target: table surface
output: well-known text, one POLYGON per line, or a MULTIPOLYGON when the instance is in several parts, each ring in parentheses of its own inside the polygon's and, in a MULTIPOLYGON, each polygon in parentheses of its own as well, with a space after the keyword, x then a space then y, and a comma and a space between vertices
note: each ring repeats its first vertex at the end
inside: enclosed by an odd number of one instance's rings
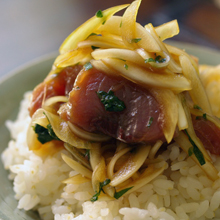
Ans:
MULTIPOLYGON (((0 0, 0 6, 1 10, 0 19, 0 77, 7 75, 10 71, 34 59, 46 54, 57 51, 60 45, 67 36, 77 27, 82 23, 95 14, 97 10, 106 8, 118 4, 131 2, 131 0, 126 1, 122 0, 113 0, 108 2, 100 0, 48 0, 44 1, 40 0, 0 0)), ((143 0, 138 18, 142 22, 146 23, 151 22, 156 25, 158 25, 167 21, 177 18, 180 23, 180 35, 175 39, 190 42, 218 49, 220 49, 220 10, 214 2, 199 0, 199 4, 197 0, 188 1, 162 0, 153 1, 143 0), (204 14, 210 17, 205 17, 204 14), (185 2, 191 2, 190 4, 185 2)))

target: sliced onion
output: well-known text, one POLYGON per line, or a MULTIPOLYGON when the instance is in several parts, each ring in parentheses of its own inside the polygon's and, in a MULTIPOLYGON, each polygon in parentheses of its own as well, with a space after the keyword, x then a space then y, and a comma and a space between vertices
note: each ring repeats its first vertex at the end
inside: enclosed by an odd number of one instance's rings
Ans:
POLYGON ((95 46, 95 47, 104 48, 126 48, 126 47, 123 42, 122 40, 116 40, 105 38, 101 38, 100 36, 100 39, 94 40, 89 39, 84 41, 79 42, 78 47, 81 48, 85 48, 95 46))
POLYGON ((191 55, 187 54, 184 50, 181 49, 165 43, 164 44, 168 50, 171 54, 176 56, 179 57, 181 55, 186 55, 190 60, 192 64, 198 73, 198 65, 191 55))
POLYGON ((96 16, 96 15, 88 20, 74 31, 66 38, 60 47, 60 53, 62 54, 66 52, 70 51, 76 48, 78 43, 84 40, 99 27, 105 22, 114 14, 119 11, 127 7, 128 5, 127 3, 126 5, 122 5, 113 7, 106 10, 102 12, 103 16, 100 18, 96 16))
POLYGON ((42 108, 40 108, 36 110, 31 119, 31 123, 30 126, 35 126, 33 125, 38 124, 44 127, 46 127, 48 124, 49 123, 47 118, 45 114, 44 113, 44 109, 42 108))
POLYGON ((92 47, 87 47, 85 48, 78 48, 75 50, 59 55, 56 59, 54 63, 55 66, 59 68, 64 68, 68 66, 73 66, 79 64, 83 65, 88 62, 91 58, 92 47))
POLYGON ((174 74, 169 74, 155 73, 157 72, 152 73, 152 72, 146 69, 144 69, 128 61, 125 63, 124 61, 116 59, 106 58, 102 59, 104 63, 110 67, 110 68, 115 69, 118 73, 119 74, 128 79, 136 83, 146 87, 149 88, 149 86, 152 87, 164 88, 181 91, 187 90, 191 90, 191 85, 189 81, 184 77, 180 75, 174 74), (127 64, 127 68, 125 68, 125 64, 127 64))
POLYGON ((92 66, 101 71, 105 73, 105 74, 114 75, 115 75, 116 71, 108 66, 101 60, 90 60, 90 62, 92 65, 92 66))
POLYGON ((149 24, 145 26, 148 31, 149 31, 156 41, 160 47, 162 51, 166 53, 170 58, 170 61, 168 67, 172 72, 177 73, 182 73, 182 69, 180 65, 176 62, 170 54, 165 45, 161 40, 157 34, 155 29, 152 24, 149 23, 149 24))
POLYGON ((68 101, 68 97, 64 96, 54 96, 50 98, 49 98, 45 101, 43 103, 42 108, 46 108, 45 107, 53 105, 60 102, 66 103, 68 101))
POLYGON ((158 43, 153 35, 149 32, 141 25, 137 23, 136 24, 136 33, 135 38, 138 39, 142 39, 137 43, 137 47, 140 48, 142 48, 148 52, 152 52, 156 53, 161 52, 161 49, 158 43))
POLYGON ((131 150, 132 149, 131 147, 127 147, 127 148, 122 149, 116 153, 115 154, 107 166, 107 174, 110 179, 112 179, 113 178, 115 165, 117 161, 118 160, 125 154, 131 150))
POLYGON ((212 161, 212 160, 209 154, 208 154, 201 141, 196 135, 193 125, 190 111, 188 106, 187 105, 186 101, 183 99, 182 98, 182 103, 188 123, 188 128, 186 129, 189 135, 199 149, 202 153, 207 163, 207 161, 212 161))
POLYGON ((58 138, 64 142, 65 142, 77 148, 90 149, 93 145, 94 143, 82 139, 73 133, 69 127, 68 123, 60 118, 59 116, 52 113, 48 111, 44 110, 45 114, 46 114, 53 129, 58 138))
POLYGON ((132 40, 136 38, 135 31, 136 33, 135 27, 136 29, 136 18, 137 14, 141 1, 142 0, 135 0, 137 1, 133 1, 129 7, 128 7, 124 13, 122 18, 121 31, 122 38, 123 40, 125 45, 129 48, 133 48, 133 49, 137 47, 136 43, 132 42, 134 41, 132 40))
POLYGON ((48 123, 48 121, 45 115, 44 114, 44 110, 41 108, 36 111, 35 112, 32 117, 31 123, 29 125, 27 132, 27 137, 26 142, 27 140, 27 146, 28 146, 30 150, 37 150, 41 148, 42 147, 41 143, 37 140, 37 135, 34 130, 33 127, 37 124, 42 125, 40 126, 46 127, 48 123))
MULTIPOLYGON (((169 64, 170 58, 164 51, 162 54, 160 53, 161 54, 164 59, 165 57, 165 62, 158 63, 156 62, 148 62, 152 67, 157 68, 163 68, 167 66, 169 64)), ((139 55, 145 60, 153 57, 154 55, 152 57, 152 53, 149 53, 144 50, 141 48, 142 49, 138 49, 136 50, 139 55)))
POLYGON ((133 151, 132 155, 124 165, 114 174, 112 179, 110 183, 111 186, 116 186, 130 178, 142 165, 146 159, 150 151, 151 147, 150 145, 141 145, 136 147, 134 153, 133 151))
POLYGON ((171 38, 174 36, 175 36, 179 34, 179 26, 177 20, 172 20, 172 21, 165 23, 159 26, 155 27, 155 29, 158 35, 162 42, 163 41, 166 39, 171 38))
MULTIPOLYGON (((208 177, 214 181, 219 178, 217 169, 214 166, 210 160, 206 160, 206 162, 205 164, 201 166, 198 160, 194 154, 191 155, 191 156, 194 161, 199 165, 201 169, 205 172, 208 177)), ((193 147, 189 140, 187 136, 182 132, 180 132, 178 136, 174 138, 174 139, 184 151, 188 154, 189 148, 193 147)), ((204 152, 206 151, 205 149, 203 150, 200 149, 205 157, 206 159, 206 156, 204 155, 208 154, 204 152)), ((199 147, 198 144, 197 146, 199 147)), ((194 142, 194 139, 193 140, 194 142)))
POLYGON ((84 177, 80 174, 78 174, 62 181, 62 183, 69 184, 74 184, 78 185, 86 182, 90 182, 91 180, 91 179, 84 177))
POLYGON ((126 49, 119 49, 113 48, 111 49, 102 49, 96 50, 93 52, 92 53, 93 58, 97 60, 107 58, 115 58, 124 60, 133 62, 138 65, 145 67, 147 66, 142 57, 135 51, 130 50, 126 49))
POLYGON ((185 98, 179 94, 177 98, 178 110, 178 126, 179 130, 183 130, 188 128, 188 123, 186 115, 182 105, 182 101, 184 100, 181 100, 185 98))
POLYGON ((79 137, 85 140, 97 142, 102 142, 107 141, 111 139, 111 137, 106 135, 102 134, 91 133, 84 130, 76 126, 70 122, 69 121, 67 122, 69 127, 73 133, 77 135, 79 137))
POLYGON ((126 189, 132 187, 131 189, 127 191, 124 195, 126 195, 136 191, 138 189, 145 185, 154 179, 161 174, 162 174, 165 169, 166 169, 167 165, 165 162, 163 166, 157 166, 157 163, 153 164, 150 164, 140 176, 139 178, 133 181, 128 184, 123 186, 124 187, 117 188, 117 191, 122 191, 120 190, 126 189))
POLYGON ((148 159, 152 160, 152 158, 153 160, 155 156, 158 151, 162 145, 164 143, 160 140, 158 140, 151 149, 149 154, 148 159))
POLYGON ((211 106, 210 106, 206 92, 199 78, 198 74, 190 61, 187 56, 183 55, 182 54, 179 58, 183 71, 184 76, 189 80, 190 80, 192 85, 192 89, 189 92, 192 99, 194 103, 201 107, 205 112, 212 115, 212 113, 211 106))
POLYGON ((156 89, 154 88, 149 90, 158 102, 160 107, 161 113, 161 115, 159 119, 161 124, 164 135, 168 143, 170 143, 173 138, 176 129, 178 118, 178 107, 177 98, 173 91, 165 89, 156 89))
POLYGON ((68 165, 74 170, 81 174, 81 175, 86 177, 90 179, 92 178, 92 171, 91 171, 83 166, 83 165, 80 164, 68 156, 62 153, 61 152, 61 156, 65 163, 68 165))
POLYGON ((68 153, 71 153, 74 158, 75 159, 85 166, 86 167, 91 170, 91 167, 89 161, 85 158, 85 154, 82 154, 82 153, 79 148, 76 148, 66 143, 64 143, 64 147, 70 152, 68 153))
POLYGON ((90 149, 90 163, 91 165, 93 171, 100 162, 102 156, 101 145, 100 143, 95 145, 90 149))
POLYGON ((105 181, 107 179, 106 172, 106 167, 104 158, 101 155, 100 161, 96 166, 94 170, 93 169, 92 179, 92 183, 93 189, 95 192, 99 192, 100 188, 100 183, 105 181))
POLYGON ((116 15, 113 16, 109 19, 107 20, 105 24, 100 26, 97 30, 98 30, 98 32, 102 34, 104 32, 105 34, 105 32, 120 36, 121 34, 121 27, 122 17, 120 16, 114 16, 116 15))

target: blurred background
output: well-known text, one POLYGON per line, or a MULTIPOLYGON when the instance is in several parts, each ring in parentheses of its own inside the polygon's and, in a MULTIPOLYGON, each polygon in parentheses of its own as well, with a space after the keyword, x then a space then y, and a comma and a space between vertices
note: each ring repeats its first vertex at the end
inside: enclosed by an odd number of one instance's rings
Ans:
MULTIPOLYGON (((103 10, 109 7, 130 2, 131 4, 132 0, 111 0, 107 1, 101 0, 27 0, 0 0, 0 6, 1 10, 0 19, 0 77, 4 76, 15 68, 43 55, 57 51, 63 40, 78 26, 92 16, 99 10, 103 10)), ((142 0, 141 7, 139 11, 137 21, 142 24, 151 22, 155 26, 162 24, 173 19, 178 19, 180 27, 180 34, 172 39, 174 40, 187 42, 220 50, 220 0, 159 0, 155 1, 149 0, 142 0)))

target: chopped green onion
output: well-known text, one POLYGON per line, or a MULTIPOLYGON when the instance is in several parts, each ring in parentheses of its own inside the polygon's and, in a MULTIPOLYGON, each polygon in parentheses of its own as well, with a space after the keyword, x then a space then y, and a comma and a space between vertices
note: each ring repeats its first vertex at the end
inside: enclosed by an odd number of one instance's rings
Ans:
POLYGON ((93 68, 92 64, 89 62, 84 65, 86 71, 93 68))
POLYGON ((103 187, 109 184, 111 180, 109 179, 104 180, 106 181, 100 182, 99 189, 99 191, 94 195, 93 196, 93 197, 89 200, 93 202, 98 200, 98 196, 100 195, 101 191, 105 192, 103 191, 103 187))
POLYGON ((207 116, 205 112, 202 117, 203 117, 203 119, 207 120, 207 116))
POLYGON ((193 152, 193 147, 190 147, 188 150, 188 155, 191 156, 192 156, 193 152))
POLYGON ((126 64, 124 64, 125 69, 128 70, 128 65, 126 64))
POLYGON ((36 124, 33 128, 36 134, 37 134, 37 138, 41 144, 44 144, 53 140, 60 140, 56 135, 53 130, 51 124, 49 124, 48 123, 47 128, 46 128, 38 124, 36 124))
POLYGON ((155 60, 156 63, 162 63, 166 61, 166 59, 161 57, 160 55, 156 57, 155 60))
POLYGON ((155 62, 156 61, 152 58, 147 58, 146 60, 145 58, 145 63, 151 62, 155 62))
POLYGON ((189 151, 192 151, 198 160, 200 164, 200 165, 204 165, 206 163, 203 155, 199 148, 197 147, 195 143, 192 139, 188 133, 186 129, 185 128, 186 136, 187 134, 189 140, 192 145, 192 150, 189 151))
POLYGON ((115 192, 114 197, 116 199, 118 199, 122 196, 129 190, 132 188, 133 188, 133 186, 122 190, 118 192, 115 192))
POLYGON ((149 58, 145 59, 145 63, 153 62, 156 63, 162 63, 166 61, 166 58, 163 58, 159 55, 154 58, 156 59, 152 58, 149 58))
POLYGON ((150 127, 153 121, 153 117, 150 117, 150 118, 147 125, 148 129, 150 127))
POLYGON ((99 49, 101 47, 91 46, 92 50, 99 49))
POLYGON ((97 94, 99 98, 103 104, 106 111, 114 112, 118 112, 123 111, 126 107, 123 101, 122 101, 117 97, 115 96, 113 91, 111 90, 107 93, 103 91, 98 91, 97 94))
POLYGON ((84 157, 88 159, 89 162, 90 158, 90 151, 91 150, 87 149, 84 156, 86 156, 84 157))
POLYGON ((101 18, 103 17, 103 14, 101 10, 100 10, 96 12, 96 17, 101 18))
POLYGON ((201 110, 203 109, 199 106, 195 104, 193 107, 195 109, 201 110))
POLYGON ((135 38, 131 40, 133 43, 137 43, 142 40, 141 39, 141 38, 135 38))
POLYGON ((207 115, 208 114, 204 113, 201 118, 201 116, 196 116, 196 120, 200 120, 202 118, 205 120, 207 120, 207 115))

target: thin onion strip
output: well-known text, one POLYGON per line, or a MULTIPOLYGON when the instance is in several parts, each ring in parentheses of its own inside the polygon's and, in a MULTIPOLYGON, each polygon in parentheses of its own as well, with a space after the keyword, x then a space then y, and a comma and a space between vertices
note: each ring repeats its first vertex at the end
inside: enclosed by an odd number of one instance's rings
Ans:
POLYGON ((198 74, 187 56, 183 55, 182 55, 178 58, 180 59, 180 63, 182 67, 184 76, 191 81, 192 86, 192 90, 189 91, 191 97, 194 103, 201 107, 206 113, 211 114, 212 114, 211 106, 210 106, 206 92, 199 78, 198 74))
POLYGON ((186 101, 183 96, 181 99, 182 101, 183 109, 184 109, 188 124, 188 128, 186 129, 189 135, 195 143, 196 145, 202 153, 206 161, 212 161, 212 160, 209 154, 208 154, 201 141, 196 135, 193 125, 191 116, 189 108, 186 103, 186 101))
POLYGON ((80 174, 77 174, 77 175, 70 177, 69 178, 62 181, 62 183, 69 184, 74 184, 78 185, 86 182, 90 182, 91 180, 91 179, 84 177, 80 174))
POLYGON ((127 162, 116 172, 111 180, 110 185, 112 186, 116 186, 121 183, 130 178, 142 165, 146 159, 150 151, 151 147, 150 145, 142 145, 135 148, 135 152, 133 152, 130 158, 128 158, 127 162))
POLYGON ((87 168, 91 170, 91 166, 90 165, 89 160, 86 159, 84 154, 81 154, 83 153, 79 151, 79 149, 69 145, 70 144, 64 143, 64 147, 70 152, 68 153, 71 153, 73 157, 77 160, 83 165, 87 168))
POLYGON ((145 63, 143 58, 137 53, 134 51, 126 49, 118 49, 112 48, 114 49, 102 49, 96 50, 93 52, 92 53, 93 58, 97 60, 107 58, 115 58, 124 60, 136 63, 137 64, 144 67, 147 67, 146 63, 145 63))
POLYGON ((102 134, 91 133, 84 130, 76 126, 69 121, 67 123, 72 132, 78 136, 79 137, 86 140, 91 141, 98 142, 102 142, 107 141, 111 139, 111 137, 106 135, 102 134))
POLYGON ((131 189, 124 194, 124 196, 131 193, 136 191, 138 189, 145 185, 154 179, 161 174, 162 174, 165 169, 167 165, 166 163, 161 167, 157 167, 157 163, 155 164, 150 164, 141 175, 139 178, 120 188, 117 188, 117 191, 121 191, 121 190, 132 187, 131 189))
POLYGON ((83 165, 80 164, 68 156, 62 153, 61 152, 61 156, 65 163, 68 165, 74 170, 81 174, 81 175, 91 179, 92 177, 92 171, 91 171, 83 166, 83 165))
POLYGON ((153 73, 150 71, 146 69, 144 69, 128 61, 125 63, 124 61, 116 59, 106 58, 101 60, 112 69, 114 69, 121 75, 129 80, 146 87, 149 88, 149 86, 152 87, 165 88, 173 90, 183 91, 191 89, 191 85, 189 81, 184 77, 180 75, 174 74, 165 74, 153 73), (125 64, 126 64, 128 68, 125 68, 125 64))
POLYGON ((177 20, 173 20, 171 21, 166 23, 159 26, 155 27, 155 29, 158 35, 162 42, 163 41, 166 39, 171 38, 174 36, 175 36, 179 34, 179 26, 177 20))
MULTIPOLYGON (((193 160, 197 163, 210 179, 214 180, 213 181, 219 178, 218 176, 218 172, 216 168, 214 166, 211 161, 208 160, 207 159, 205 164, 201 166, 198 160, 194 154, 191 155, 191 156, 193 160)), ((178 136, 174 138, 174 139, 184 151, 188 154, 189 150, 192 146, 192 145, 189 140, 187 136, 181 131, 178 136)))
POLYGON ((162 145, 164 143, 160 140, 158 140, 153 146, 150 151, 148 158, 149 159, 151 160, 154 159, 156 154, 162 145))
POLYGON ((110 179, 112 179, 114 174, 114 168, 117 161, 118 160, 119 160, 121 156, 122 156, 128 152, 132 149, 131 147, 127 147, 127 148, 122 149, 115 154, 108 165, 107 166, 107 174, 110 179))
POLYGON ((84 140, 75 135, 71 130, 68 125, 66 121, 62 120, 59 116, 45 110, 44 111, 44 112, 49 120, 49 121, 52 126, 53 130, 58 138, 64 142, 65 142, 77 148, 89 149, 92 147, 93 143, 89 141, 84 140))
POLYGON ((96 15, 88 20, 74 31, 66 38, 60 47, 60 53, 62 54, 66 52, 70 51, 76 48, 78 43, 84 40, 99 27, 105 22, 114 14, 119 11, 127 7, 128 5, 127 3, 126 5, 122 5, 113 7, 106 10, 101 13, 103 14, 102 18, 97 17, 96 15))
POLYGON ((50 106, 60 102, 62 103, 66 103, 68 101, 68 97, 64 96, 53 96, 53 97, 46 99, 42 105, 42 109, 43 108, 47 106, 50 106))

